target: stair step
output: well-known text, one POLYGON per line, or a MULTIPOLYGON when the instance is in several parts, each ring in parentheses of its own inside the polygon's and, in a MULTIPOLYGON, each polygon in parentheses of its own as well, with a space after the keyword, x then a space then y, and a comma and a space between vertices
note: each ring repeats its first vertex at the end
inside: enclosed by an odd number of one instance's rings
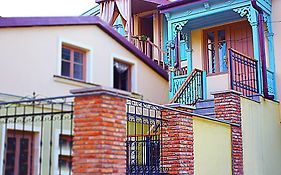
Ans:
POLYGON ((197 109, 202 108, 207 108, 212 107, 213 109, 214 105, 214 100, 213 99, 210 99, 206 100, 202 100, 197 102, 196 104, 196 108, 199 108, 197 109))

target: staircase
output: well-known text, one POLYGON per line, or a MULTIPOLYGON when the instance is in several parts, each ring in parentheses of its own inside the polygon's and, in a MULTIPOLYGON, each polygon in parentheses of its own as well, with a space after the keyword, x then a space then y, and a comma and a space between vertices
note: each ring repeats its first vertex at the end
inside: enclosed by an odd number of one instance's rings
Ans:
POLYGON ((198 114, 203 115, 209 117, 215 118, 214 104, 214 100, 212 99, 209 99, 205 100, 200 100, 196 103, 195 107, 197 108, 194 111, 195 114, 198 114))

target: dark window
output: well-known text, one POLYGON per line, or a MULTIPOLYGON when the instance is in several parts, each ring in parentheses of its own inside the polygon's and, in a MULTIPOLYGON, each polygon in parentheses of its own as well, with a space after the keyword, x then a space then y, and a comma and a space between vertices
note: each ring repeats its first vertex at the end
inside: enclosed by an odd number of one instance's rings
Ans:
POLYGON ((78 49, 65 46, 63 46, 62 49, 62 58, 61 75, 64 76, 75 79, 81 80, 85 80, 86 65, 85 56, 86 55, 84 51, 78 49))
POLYGON ((131 84, 130 76, 131 78, 130 66, 127 64, 121 62, 115 61, 114 62, 114 88, 129 91, 131 91, 131 84))
POLYGON ((7 143, 6 158, 5 171, 5 175, 26 175, 30 174, 30 171, 32 167, 31 163, 30 159, 32 153, 33 155, 32 146, 32 141, 31 141, 33 136, 31 133, 27 132, 8 131, 7 143))

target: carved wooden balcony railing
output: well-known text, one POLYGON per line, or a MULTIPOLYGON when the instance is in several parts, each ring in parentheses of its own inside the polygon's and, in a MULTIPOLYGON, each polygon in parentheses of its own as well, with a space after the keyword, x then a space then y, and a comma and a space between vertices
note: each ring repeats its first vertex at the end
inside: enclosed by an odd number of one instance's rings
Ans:
POLYGON ((164 57, 166 53, 165 51, 164 51, 158 46, 151 41, 150 38, 143 35, 141 36, 132 36, 131 38, 131 42, 140 50, 146 55, 159 65, 161 67, 165 70, 169 69, 168 68, 166 64, 165 66, 164 60, 164 57))

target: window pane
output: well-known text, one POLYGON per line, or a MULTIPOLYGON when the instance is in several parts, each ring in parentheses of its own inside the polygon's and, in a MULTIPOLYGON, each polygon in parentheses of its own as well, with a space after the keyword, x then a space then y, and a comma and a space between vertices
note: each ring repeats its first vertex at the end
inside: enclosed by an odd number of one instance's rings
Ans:
POLYGON ((75 51, 74 54, 74 62, 83 64, 83 54, 79 52, 75 51))
POLYGON ((208 72, 211 73, 215 73, 216 71, 216 66, 215 51, 215 44, 209 44, 208 47, 208 72))
POLYGON ((227 45, 225 41, 221 42, 218 45, 219 58, 220 66, 220 72, 227 72, 227 53, 226 55, 227 51, 227 45))
POLYGON ((129 66, 126 64, 115 61, 114 64, 114 88, 120 89, 123 90, 129 90, 129 82, 130 80, 128 79, 129 75, 129 66))
POLYGON ((61 75, 64 76, 70 77, 70 64, 71 63, 62 61, 62 64, 61 75))
POLYGON ((215 39, 214 41, 214 32, 208 32, 207 35, 208 44, 213 43, 214 43, 215 39))
POLYGON ((16 138, 14 137, 8 137, 7 142, 6 159, 5 174, 8 175, 14 175, 15 163, 15 158, 16 142, 16 138))
POLYGON ((218 41, 225 41, 225 37, 226 39, 225 34, 225 30, 219 30, 218 33, 218 41))
POLYGON ((75 79, 79 79, 82 80, 83 78, 83 66, 78 64, 74 64, 74 77, 75 79))
POLYGON ((19 175, 27 175, 28 173, 28 164, 29 148, 29 139, 25 138, 21 138, 20 141, 20 158, 19 156, 20 161, 18 162, 20 162, 19 169, 19 175))
POLYGON ((70 49, 64 48, 62 48, 62 59, 66 60, 70 60, 70 49))

